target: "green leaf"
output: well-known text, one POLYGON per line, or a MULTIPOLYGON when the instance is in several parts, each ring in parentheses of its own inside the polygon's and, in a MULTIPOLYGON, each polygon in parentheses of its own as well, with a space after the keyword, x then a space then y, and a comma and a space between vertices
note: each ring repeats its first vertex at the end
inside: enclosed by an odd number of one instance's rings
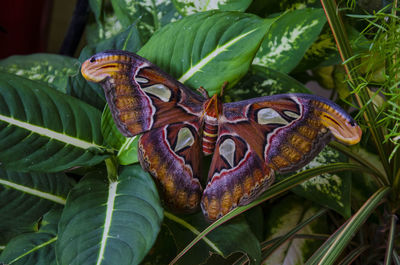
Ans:
POLYGON ((182 15, 186 16, 201 12, 212 10, 216 10, 218 9, 222 11, 244 11, 248 8, 252 1, 250 0, 217 0, 207 1, 185 0, 173 0, 174 5, 176 6, 178 10, 182 15))
POLYGON ((31 231, 43 215, 52 208, 58 205, 64 205, 66 200, 67 195, 71 186, 71 182, 64 173, 53 174, 33 173, 28 174, 10 171, 6 171, 0 168, 0 230, 20 230, 31 231))
POLYGON ((156 188, 150 176, 142 170, 139 165, 127 167, 123 167, 116 182, 108 183, 106 178, 102 172, 93 172, 84 177, 73 189, 70 193, 59 224, 59 235, 56 247, 57 259, 59 264, 77 264, 81 265, 90 264, 138 264, 151 248, 159 232, 163 214, 156 188))
POLYGON ((271 27, 256 56, 253 62, 255 64, 265 66, 287 74, 296 67, 296 66, 301 60, 307 50, 317 38, 326 21, 325 15, 323 9, 317 9, 307 8, 305 9, 295 10, 281 15, 271 27))
POLYGON ((151 250, 145 258, 140 264, 147 265, 164 265, 168 264, 173 259, 176 254, 176 248, 175 239, 173 238, 171 233, 164 221, 162 225, 157 239, 151 250))
POLYGON ((8 244, 0 256, 0 262, 15 265, 23 265, 27 264, 32 265, 36 264, 39 265, 43 264, 50 265, 55 265, 57 264, 55 255, 54 246, 57 239, 57 225, 61 214, 61 210, 52 210, 43 217, 43 225, 39 231, 34 233, 28 233, 22 234, 12 239, 8 244))
POLYGON ((140 136, 136 136, 131 138, 126 138, 126 140, 119 150, 117 156, 118 160, 121 165, 129 165, 135 163, 139 161, 138 158, 137 152, 138 148, 138 143, 140 136))
POLYGON ((199 13, 170 24, 158 31, 138 53, 154 63, 180 81, 193 88, 204 87, 211 94, 219 92, 224 82, 228 81, 231 87, 246 74, 253 58, 264 36, 273 20, 263 20, 254 15, 235 12, 230 12, 208 11, 210 12, 199 13))
POLYGON ((16 56, 11 56, 0 61, 0 71, 6 72, 21 76, 31 80, 41 81, 63 93, 66 93, 68 88, 68 78, 73 77, 79 74, 79 69, 80 65, 77 59, 60 55, 39 53, 37 54, 16 56))
POLYGON ((86 30, 86 37, 88 45, 94 46, 98 43, 107 39, 111 38, 121 32, 123 28, 120 22, 111 8, 107 5, 105 5, 101 13, 101 17, 97 20, 87 25, 86 30))
POLYGON ((365 222, 372 212, 381 202, 391 189, 388 187, 382 187, 374 193, 354 215, 339 229, 338 233, 332 234, 332 240, 328 239, 329 244, 324 245, 308 260, 306 264, 316 264, 317 261, 319 265, 320 264, 324 264, 328 265, 333 264, 340 254, 349 243, 351 239, 360 228, 363 223, 365 222))
POLYGON ((119 161, 119 164, 123 165, 127 165, 132 164, 138 162, 137 152, 137 148, 138 142, 140 136, 135 136, 131 138, 126 138, 128 137, 123 136, 116 126, 112 117, 112 116, 109 108, 107 104, 103 112, 101 124, 101 128, 103 136, 108 145, 109 145, 113 148, 118 151, 117 157, 119 161))
POLYGON ((272 198, 294 187, 304 181, 314 176, 321 174, 331 172, 329 173, 347 170, 354 171, 360 171, 367 172, 368 168, 363 167, 359 165, 347 163, 335 163, 335 164, 323 166, 306 170, 291 176, 280 181, 274 184, 265 192, 257 199, 247 205, 238 207, 233 210, 222 217, 210 225, 200 233, 174 258, 173 262, 175 262, 179 259, 200 240, 216 228, 222 224, 244 212, 251 208, 256 206, 267 200, 272 198))
MULTIPOLYGON (((296 196, 289 196, 278 202, 268 210, 269 214, 265 224, 268 229, 267 244, 269 240, 280 239, 280 237, 284 237, 288 234, 300 224, 315 215, 320 210, 316 207, 296 196)), ((264 248, 271 254, 264 258, 266 258, 264 265, 286 264, 290 259, 290 263, 295 264, 303 264, 307 259, 318 247, 323 242, 310 239, 298 238, 290 238, 290 239, 280 243, 282 244, 271 253, 270 249, 267 247, 264 248)), ((298 234, 317 235, 324 233, 329 233, 327 225, 326 218, 319 218, 319 219, 304 227, 297 231, 298 234)))
POLYGON ((247 75, 240 80, 235 87, 227 91, 227 95, 225 95, 226 101, 237 101, 256 97, 287 93, 311 93, 310 90, 298 81, 288 75, 266 67, 253 65, 247 75))
POLYGON ((87 166, 94 165, 104 160, 108 155, 101 152, 104 148, 100 128, 100 111, 76 99, 61 93, 41 83, 6 73, 0 73, 0 161, 3 167, 10 170, 27 171, 56 172, 79 166, 87 166))
POLYGON ((88 45, 83 48, 78 59, 82 62, 87 59, 92 55, 99 52, 106 50, 113 49, 124 50, 132 52, 137 52, 142 45, 142 41, 138 32, 136 23, 128 26, 125 30, 110 38, 97 43, 94 45, 88 45))
POLYGON ((145 41, 154 34, 154 32, 163 26, 173 21, 180 19, 180 15, 171 1, 167 0, 152 1, 150 0, 145 1, 125 0, 111 0, 112 5, 116 15, 121 24, 125 27, 137 21, 140 34, 145 41))
POLYGON ((111 112, 107 104, 104 108, 101 119, 101 130, 103 137, 105 141, 108 145, 118 151, 125 142, 127 138, 120 132, 116 126, 112 117, 111 112))
MULTIPOLYGON (((312 201, 322 206, 332 209, 336 211, 346 218, 349 218, 351 214, 350 196, 352 183, 350 172, 343 171, 333 174, 329 173, 325 173, 310 179, 295 187, 292 191, 299 195, 312 201)), ((313 168, 323 165, 326 165, 339 162, 346 162, 346 157, 342 155, 337 151, 329 147, 326 147, 307 165, 301 170, 313 168)))
POLYGON ((99 21, 101 15, 102 5, 102 0, 89 0, 90 9, 91 9, 94 14, 96 21, 99 21))
MULTIPOLYGON (((191 249, 179 260, 178 264, 200 264, 204 262, 213 254, 218 254, 226 258, 232 254, 232 253, 239 252, 246 254, 249 258, 251 264, 258 264, 261 259, 261 254, 259 242, 255 236, 254 236, 244 218, 240 218, 234 220, 219 227, 213 231, 200 243, 191 249)), ((182 249, 192 240, 194 236, 199 234, 201 230, 207 227, 208 223, 206 222, 201 212, 190 216, 185 216, 181 218, 170 213, 165 213, 166 218, 165 221, 173 236, 177 245, 178 249, 182 249)))

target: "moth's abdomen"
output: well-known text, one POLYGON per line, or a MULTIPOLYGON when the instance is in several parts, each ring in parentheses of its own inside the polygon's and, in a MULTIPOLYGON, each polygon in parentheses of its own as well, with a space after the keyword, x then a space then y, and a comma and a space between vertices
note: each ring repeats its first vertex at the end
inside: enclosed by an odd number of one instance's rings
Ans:
POLYGON ((215 118, 206 116, 204 125, 203 130, 202 144, 202 148, 204 155, 209 155, 213 153, 215 148, 215 144, 217 139, 218 133, 218 126, 217 119, 215 118))

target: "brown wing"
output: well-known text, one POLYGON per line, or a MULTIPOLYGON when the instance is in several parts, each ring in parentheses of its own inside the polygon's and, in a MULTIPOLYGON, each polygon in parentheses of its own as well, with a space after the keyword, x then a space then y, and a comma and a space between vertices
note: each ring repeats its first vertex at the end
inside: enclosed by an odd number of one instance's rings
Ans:
POLYGON ((115 122, 118 128, 125 136, 130 137, 147 131, 154 128, 158 128, 170 123, 194 120, 192 118, 201 116, 202 106, 205 98, 189 89, 145 59, 135 54, 123 51, 106 51, 94 55, 83 63, 81 71, 84 77, 90 81, 100 83, 104 89, 106 98, 115 122))
POLYGON ((326 144, 334 138, 346 144, 354 144, 360 141, 362 132, 360 128, 348 114, 338 106, 332 102, 317 96, 304 94, 282 94, 284 95, 269 96, 233 103, 224 104, 224 120, 230 130, 234 131, 248 142, 251 147, 263 158, 268 167, 280 172, 295 171, 311 161, 322 149, 326 144))
POLYGON ((208 177, 208 183, 204 192, 201 204, 204 214, 211 220, 217 219, 239 205, 245 205, 254 200, 260 193, 264 192, 273 181, 274 171, 281 172, 295 171, 311 161, 333 137, 343 142, 351 144, 357 143, 361 136, 361 130, 351 117, 335 104, 324 99, 312 95, 294 94, 287 94, 253 99, 234 103, 223 104, 223 113, 218 122, 219 128, 217 142, 208 177))
POLYGON ((155 180, 166 205, 176 211, 185 212, 191 212, 197 209, 199 204, 202 192, 202 188, 199 181, 200 175, 201 145, 198 133, 199 129, 199 124, 193 123, 175 123, 154 129, 143 134, 139 141, 139 159, 142 167, 150 173, 155 180))

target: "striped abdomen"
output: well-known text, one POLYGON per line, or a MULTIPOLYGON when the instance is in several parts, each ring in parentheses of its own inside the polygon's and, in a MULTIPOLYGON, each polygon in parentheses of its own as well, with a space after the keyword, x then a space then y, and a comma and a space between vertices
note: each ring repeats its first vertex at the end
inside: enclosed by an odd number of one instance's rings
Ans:
POLYGON ((218 133, 218 123, 217 118, 212 117, 207 115, 205 115, 202 143, 202 148, 204 155, 209 155, 213 153, 215 148, 215 144, 217 139, 218 133))

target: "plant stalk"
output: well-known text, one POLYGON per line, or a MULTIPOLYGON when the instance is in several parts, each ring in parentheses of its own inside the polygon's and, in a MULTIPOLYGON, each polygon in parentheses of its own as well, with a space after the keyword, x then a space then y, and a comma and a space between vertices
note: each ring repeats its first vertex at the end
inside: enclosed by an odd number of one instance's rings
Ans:
MULTIPOLYGON (((357 71, 356 63, 352 60, 350 60, 352 56, 352 51, 347 36, 344 25, 339 15, 337 6, 334 0, 320 0, 326 14, 328 22, 332 31, 335 40, 337 45, 338 51, 341 57, 348 79, 353 87, 358 87, 362 84, 359 81, 360 77, 357 71)), ((368 88, 360 89, 359 93, 353 93, 361 110, 364 109, 363 114, 369 128, 370 132, 387 175, 391 180, 391 168, 388 162, 388 153, 383 143, 384 135, 382 126, 379 129, 375 122, 377 114, 374 108, 373 104, 367 104, 371 99, 368 93, 368 88)))

